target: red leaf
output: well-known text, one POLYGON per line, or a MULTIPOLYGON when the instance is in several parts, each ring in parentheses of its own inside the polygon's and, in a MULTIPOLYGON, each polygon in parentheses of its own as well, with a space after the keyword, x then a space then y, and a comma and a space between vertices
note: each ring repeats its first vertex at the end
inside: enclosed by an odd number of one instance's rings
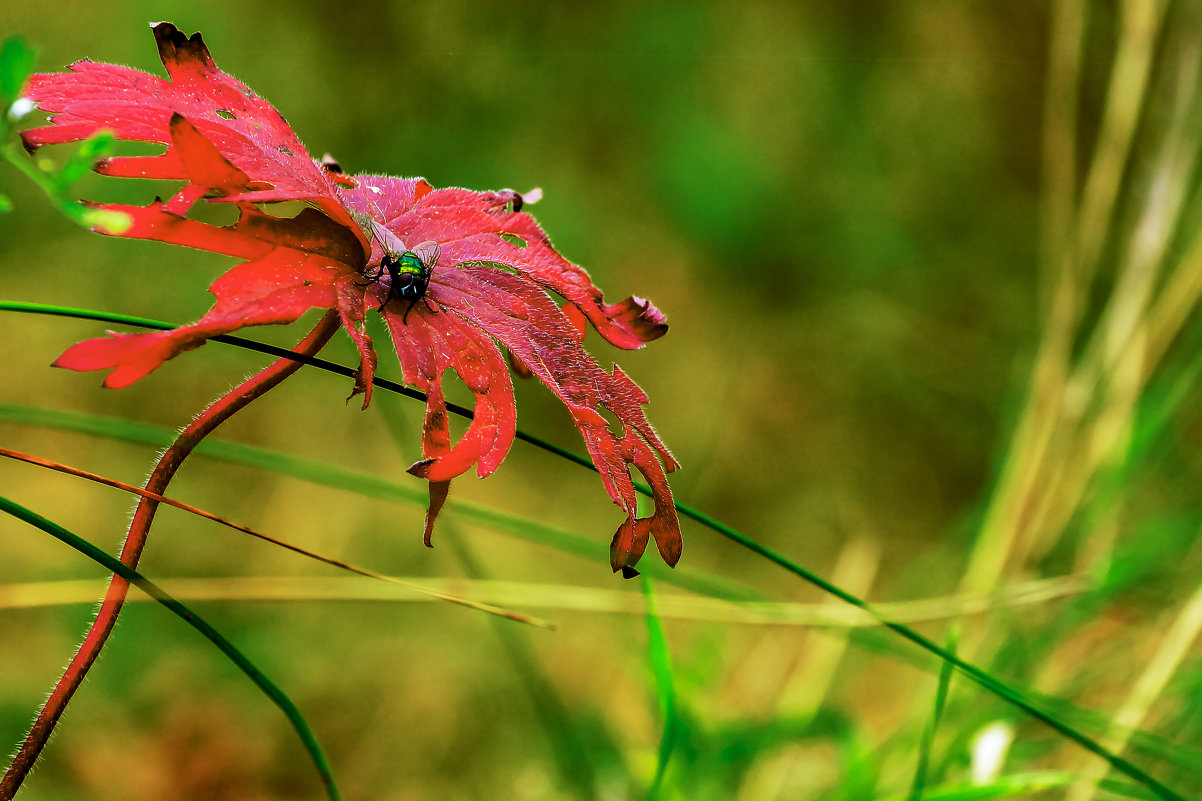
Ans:
POLYGON ((143 377, 169 359, 180 353, 204 344, 206 336, 195 337, 179 329, 175 331, 133 335, 112 333, 110 337, 87 340, 71 346, 52 365, 79 371, 87 371, 113 368, 104 381, 104 387, 114 389, 123 388, 143 377))
POLYGON ((678 465, 645 418, 646 395, 618 367, 606 372, 581 347, 588 324, 618 347, 633 349, 666 333, 666 318, 650 302, 634 296, 609 305, 584 270, 561 256, 523 205, 536 198, 507 190, 483 193, 462 189, 433 189, 425 180, 346 175, 329 155, 315 163, 279 113, 244 85, 216 68, 199 34, 187 38, 167 22, 153 27, 169 80, 119 66, 79 61, 69 73, 33 76, 26 94, 53 117, 51 126, 22 133, 28 148, 79 140, 105 128, 121 139, 163 144, 161 155, 111 158, 96 167, 101 174, 185 181, 174 197, 145 206, 97 205, 128 215, 131 225, 118 235, 190 246, 244 259, 210 286, 217 302, 197 323, 166 332, 122 334, 77 343, 55 363, 73 370, 109 370, 105 386, 125 387, 180 353, 245 326, 291 322, 311 308, 336 308, 360 355, 351 397, 362 393, 367 407, 378 356, 364 324, 367 310, 378 310, 385 319, 407 382, 427 394, 422 459, 408 471, 429 481, 430 501, 423 535, 427 544, 453 478, 474 467, 481 478, 495 471, 508 452, 517 430, 513 388, 502 347, 520 371, 537 376, 565 403, 612 499, 627 515, 611 541, 611 566, 629 577, 651 538, 667 564, 675 564, 681 552, 679 525, 666 475, 678 465), (442 380, 449 369, 459 375, 475 398, 474 418, 461 438, 452 444, 442 380), (235 204, 239 219, 227 226, 208 225, 185 216, 200 200, 235 204), (655 507, 651 516, 639 519, 632 467, 650 483, 655 507), (311 206, 289 220, 271 216, 255 204, 299 200, 311 206), (561 309, 549 292, 567 301, 561 309))
POLYGON ((218 279, 210 288, 218 302, 195 324, 168 331, 143 334, 111 334, 109 338, 88 340, 70 347, 53 365, 81 371, 113 369, 103 384, 109 388, 122 388, 143 377, 174 356, 200 346, 210 338, 251 326, 292 322, 311 308, 329 308, 336 305, 332 282, 336 265, 320 256, 282 249, 273 249, 262 259, 240 264, 218 279))
MULTIPOLYGON (((53 126, 23 131, 25 146, 32 151, 41 145, 78 141, 107 128, 119 139, 157 143, 170 146, 163 156, 111 158, 99 169, 104 174, 167 179, 191 179, 171 132, 171 119, 177 114, 186 118, 232 165, 272 192, 271 197, 259 196, 255 200, 306 200, 314 203, 333 220, 357 231, 337 196, 334 182, 312 158, 278 111, 242 83, 217 69, 199 33, 187 39, 174 25, 163 22, 152 26, 169 81, 129 68, 83 61, 71 65, 71 73, 33 75, 23 93, 43 110, 54 115, 53 126)), ((366 251, 366 236, 358 235, 366 251)))
MULTIPOLYGON (((634 297, 607 307, 585 273, 558 255, 529 215, 505 211, 494 194, 455 189, 423 192, 424 182, 361 175, 359 189, 342 193, 345 201, 383 224, 403 246, 432 239, 441 245, 441 255, 430 276, 426 297, 499 341, 519 361, 563 400, 582 435, 611 497, 628 514, 611 547, 612 569, 630 573, 644 550, 648 536, 653 537, 665 561, 674 565, 682 552, 679 525, 665 473, 679 466, 642 414, 647 397, 618 367, 606 374, 581 347, 583 319, 601 320, 598 330, 617 344, 636 347, 666 330, 663 315, 648 302, 634 297), (649 518, 639 519, 630 467, 638 469, 652 486, 656 509, 649 518), (550 288, 572 301, 561 311, 542 289, 550 288), (599 410, 609 410, 625 429, 617 436, 599 410), (522 248, 504 237, 524 235, 522 248)), ((420 304, 409 313, 408 323, 395 312, 385 312, 408 381, 422 389, 429 387, 449 364, 438 356, 456 349, 441 347, 435 334, 449 330, 454 317, 431 313, 420 304)), ((448 460, 442 451, 429 452, 409 472, 431 478, 449 478, 471 465, 469 460, 448 460), (435 464, 449 469, 437 473, 435 464)), ((471 428, 459 445, 471 459, 483 451, 471 428)), ((445 414, 429 414, 443 405, 441 390, 429 391, 428 420, 445 420, 445 414)), ((477 392, 477 425, 487 408, 477 392)), ((440 502, 432 497, 429 526, 440 502)))

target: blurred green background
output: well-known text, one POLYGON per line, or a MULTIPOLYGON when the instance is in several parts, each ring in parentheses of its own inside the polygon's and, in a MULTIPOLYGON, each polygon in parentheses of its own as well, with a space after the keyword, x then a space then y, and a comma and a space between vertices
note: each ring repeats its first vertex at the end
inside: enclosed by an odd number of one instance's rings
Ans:
MULTIPOLYGON (((37 70, 53 71, 83 57, 163 73, 147 23, 162 19, 203 35, 217 63, 277 106, 316 157, 328 150, 350 171, 426 177, 433 185, 544 190, 534 213, 564 255, 585 266, 611 299, 644 295, 670 316, 669 336, 634 354, 589 341, 603 365, 615 359, 650 395, 649 417, 685 467, 672 481, 676 496, 856 592, 885 603, 951 595, 964 589, 967 565, 1015 431, 1045 329, 1040 286, 1041 168, 1051 11, 1045 2, 743 2, 739 3, 113 3, 5 4, 0 34, 23 33, 38 50, 37 70)), ((346 798, 639 798, 648 792, 662 725, 641 616, 559 607, 551 589, 529 611, 555 621, 557 632, 518 627, 454 605, 353 600, 195 601, 196 608, 259 663, 299 703, 329 754, 346 798)), ((665 618, 683 731, 660 798, 888 798, 908 790, 934 699, 936 667, 884 633, 727 623, 665 618)), ((1002 566, 999 587, 1084 574, 1091 591, 965 620, 968 654, 1006 679, 1100 713, 1064 713, 1100 737, 1199 576, 1198 405, 1186 365, 1164 387, 1184 393, 1145 431, 1142 399, 1161 398, 1152 368, 1122 423, 1128 427, 1049 541, 1002 566), (1082 558, 1099 526, 1110 532, 1105 558, 1082 558)), ((319 798, 320 785, 282 717, 209 645, 157 606, 133 603, 21 797, 31 799, 319 798)), ((493 478, 457 480, 451 496, 590 538, 593 550, 582 555, 495 531, 450 510, 430 551, 421 546, 422 505, 394 503, 197 456, 172 484, 171 495, 300 545, 398 576, 499 578, 531 588, 563 584, 625 594, 637 613, 640 587, 609 575, 607 541, 621 517, 595 476, 519 443, 493 478)), ((88 234, 61 216, 6 164, 0 186, 16 207, 0 218, 0 297, 191 322, 209 307, 206 287, 233 262, 212 254, 88 234)), ((210 344, 119 393, 100 389, 100 377, 47 367, 68 345, 104 331, 97 323, 1 313, 2 403, 104 415, 177 428, 266 359, 210 344)), ((218 437, 424 487, 403 472, 419 453, 420 404, 381 393, 365 414, 343 403, 349 381, 306 370, 219 430, 218 437)), ((14 585, 91 577, 102 588, 101 570, 33 529, 4 519, 0 536, 0 751, 13 748, 92 615, 87 603, 19 604, 14 585)), ((1157 43, 1149 101, 1093 276, 1077 287, 1081 313, 1065 363, 1074 366, 1121 284, 1124 246, 1148 194, 1138 169, 1155 158, 1178 104, 1176 68, 1200 37, 1187 10, 1176 7, 1178 38, 1157 43)), ((334 575, 281 550, 167 508, 159 514, 141 569, 156 579, 334 575)), ((1082 756, 985 693, 956 684, 931 755, 931 784, 967 782, 973 733, 999 719, 1018 732, 1007 771, 1081 770, 1082 756)), ((133 502, 122 493, 8 462, 0 464, 3 493, 116 552, 133 502)), ((1142 763, 1198 792, 1201 663, 1186 652, 1146 725, 1142 763)), ((0 444, 137 484, 154 462, 154 448, 0 419, 0 444)), ((1071 186, 1083 185, 1123 24, 1112 3, 1086 3, 1071 186)), ((782 571, 687 521, 682 568, 732 578, 782 602, 828 600, 782 571)), ((543 386, 519 386, 519 427, 582 452, 568 416, 543 386)), ((80 197, 147 202, 155 187, 89 176, 76 188, 80 197)), ((250 336, 290 347, 307 328, 252 329, 250 336)), ((1050 447, 1070 465, 1084 442, 1069 431, 1050 447)), ((354 349, 340 336, 323 355, 352 364, 354 349)), ((921 630, 941 640, 954 603, 921 630)), ((399 379, 397 364, 381 341, 382 375, 399 379)), ((1189 364, 1190 348, 1176 343, 1164 365, 1189 364)), ((1193 166, 1177 175, 1192 199, 1193 166)))

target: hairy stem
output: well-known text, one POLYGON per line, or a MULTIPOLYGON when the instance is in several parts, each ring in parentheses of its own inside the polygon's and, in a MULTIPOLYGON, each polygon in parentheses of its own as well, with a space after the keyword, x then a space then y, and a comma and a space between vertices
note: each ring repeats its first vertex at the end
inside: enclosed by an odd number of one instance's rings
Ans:
MULTIPOLYGON (((52 691, 0 783, 0 801, 11 801, 39 756, 66 707, 110 636, 127 595, 130 581, 118 575, 114 575, 96 618, 75 655, 52 691)), ((280 359, 212 404, 184 429, 159 460, 145 485, 146 491, 161 495, 188 456, 205 437, 231 416, 296 372, 303 363, 288 357, 280 359)), ((143 496, 138 504, 120 555, 120 561, 132 569, 137 566, 159 503, 156 499, 143 496)), ((297 347, 295 353, 311 356, 320 350, 338 329, 339 321, 336 312, 329 312, 297 347)))

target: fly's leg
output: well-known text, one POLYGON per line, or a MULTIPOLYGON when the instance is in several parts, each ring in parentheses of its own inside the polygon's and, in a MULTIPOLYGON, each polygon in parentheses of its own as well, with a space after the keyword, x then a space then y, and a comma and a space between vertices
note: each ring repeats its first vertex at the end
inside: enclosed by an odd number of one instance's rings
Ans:
POLYGON ((363 276, 367 281, 363 283, 356 281, 356 285, 362 287, 366 287, 378 282, 385 272, 385 268, 382 261, 380 262, 374 275, 368 275, 365 269, 363 276))
POLYGON ((417 301, 417 299, 413 299, 415 300, 410 301, 409 306, 407 307, 402 319, 403 324, 407 326, 407 317, 410 312, 413 308, 417 301))

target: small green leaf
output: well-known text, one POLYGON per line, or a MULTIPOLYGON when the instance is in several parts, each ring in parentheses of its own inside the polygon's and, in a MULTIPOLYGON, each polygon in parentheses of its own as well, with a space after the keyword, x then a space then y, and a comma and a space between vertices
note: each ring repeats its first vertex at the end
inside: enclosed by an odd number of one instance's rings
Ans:
POLYGON ((32 72, 36 54, 22 35, 13 35, 5 39, 0 49, 0 95, 10 101, 17 98, 26 80, 32 72))
POLYGON ((106 155, 111 151, 115 138, 112 131, 106 129, 97 132, 83 141, 54 176, 54 183, 60 192, 65 192, 73 184, 91 171, 97 160, 106 155))

